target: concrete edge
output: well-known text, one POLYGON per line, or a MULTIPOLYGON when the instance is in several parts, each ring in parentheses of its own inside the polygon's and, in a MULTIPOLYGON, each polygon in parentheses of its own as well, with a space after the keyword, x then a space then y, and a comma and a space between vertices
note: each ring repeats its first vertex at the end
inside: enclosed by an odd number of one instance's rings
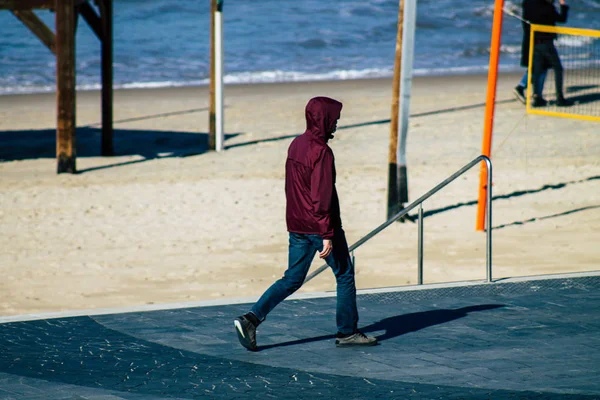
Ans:
MULTIPOLYGON (((37 313, 0 317, 0 324, 15 322, 20 322, 49 319, 88 316, 97 316, 102 315, 179 309, 255 303, 259 297, 245 297, 243 298, 235 298, 208 300, 202 301, 144 305, 114 308, 106 308, 87 310, 70 310, 57 312, 37 313)), ((390 287, 357 290, 357 295, 370 294, 432 290, 444 288, 464 287, 473 286, 512 283, 533 281, 576 278, 596 276, 600 276, 600 270, 594 271, 529 276, 499 279, 489 283, 485 281, 463 281, 431 284, 390 287)), ((285 300, 298 300, 333 297, 337 295, 333 290, 329 292, 317 292, 294 294, 285 300)))

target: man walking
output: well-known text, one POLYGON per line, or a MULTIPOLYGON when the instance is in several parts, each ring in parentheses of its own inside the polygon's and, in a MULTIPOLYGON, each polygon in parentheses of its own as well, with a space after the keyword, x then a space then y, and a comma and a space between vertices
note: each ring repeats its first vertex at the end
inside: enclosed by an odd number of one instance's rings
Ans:
MULTIPOLYGON (((541 77, 549 68, 553 68, 555 80, 556 102, 556 106, 568 106, 573 105, 572 101, 565 98, 563 91, 563 68, 557 51, 555 47, 554 42, 557 36, 555 33, 541 32, 537 32, 534 38, 533 61, 532 69, 533 101, 532 106, 537 107, 546 106, 547 102, 542 96, 543 88, 543 81, 541 77)), ((534 0, 527 3, 526 8, 524 2, 523 18, 527 20, 532 24, 555 26, 557 22, 563 23, 567 21, 569 8, 566 4, 565 0, 560 0, 560 12, 557 12, 552 0, 534 0)))
MULTIPOLYGON (((526 68, 526 70, 520 82, 513 90, 516 97, 521 103, 526 104, 526 91, 528 84, 529 73, 528 69, 529 63, 530 33, 530 21, 524 19, 536 10, 535 5, 531 5, 537 0, 524 0, 522 3, 522 15, 523 17, 522 22, 523 36, 522 41, 520 65, 526 68)), ((538 85, 543 89, 546 76, 546 69, 540 75, 538 85)))
POLYGON ((316 253, 331 267, 337 281, 337 297, 336 320, 337 325, 336 346, 371 346, 377 344, 377 340, 362 333, 357 329, 358 319, 354 270, 341 222, 339 202, 335 186, 336 175, 333 152, 327 144, 336 130, 342 107, 342 103, 326 97, 315 97, 308 102, 305 111, 307 127, 304 133, 293 140, 288 150, 285 187, 286 199, 286 220, 289 233, 288 266, 283 277, 274 283, 261 297, 248 313, 235 319, 234 324, 240 343, 249 350, 256 351, 256 328, 277 305, 301 287, 316 253))

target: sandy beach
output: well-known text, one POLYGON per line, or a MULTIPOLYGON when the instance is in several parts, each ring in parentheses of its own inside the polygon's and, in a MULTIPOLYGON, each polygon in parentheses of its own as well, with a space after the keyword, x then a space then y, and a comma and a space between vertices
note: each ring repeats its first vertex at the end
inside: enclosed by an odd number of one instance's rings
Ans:
MULTIPOLYGON (((206 87, 129 90, 115 91, 115 157, 100 157, 100 102, 98 92, 78 92, 78 175, 55 175, 55 94, 0 96, 0 275, 0 316, 30 313, 259 296, 287 267, 287 235, 285 223, 284 166, 287 147, 294 136, 304 131, 304 106, 311 97, 324 94, 344 102, 339 129, 331 145, 335 152, 343 223, 350 244, 385 221, 391 89, 391 79, 227 86, 226 91, 226 152, 207 152, 208 96, 206 87)), ((499 80, 492 158, 494 164, 493 241, 494 278, 600 269, 600 127, 599 123, 525 114, 524 106, 513 99, 511 90, 520 77, 506 73, 499 80)), ((407 149, 410 201, 414 200, 480 154, 487 75, 415 78, 407 149)), ((425 283, 485 279, 485 234, 474 231, 479 172, 477 167, 425 203, 425 283)), ((360 289, 415 284, 417 277, 417 225, 398 222, 356 252, 357 284, 360 289)), ((307 292, 335 290, 334 280, 328 270, 300 290, 307 292)))

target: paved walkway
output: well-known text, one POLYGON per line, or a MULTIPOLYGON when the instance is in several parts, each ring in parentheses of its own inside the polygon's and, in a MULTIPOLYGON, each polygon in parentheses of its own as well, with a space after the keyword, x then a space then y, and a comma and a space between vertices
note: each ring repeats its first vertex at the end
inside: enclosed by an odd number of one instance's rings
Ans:
POLYGON ((394 289, 384 292, 358 295, 362 330, 378 337, 381 345, 363 349, 339 349, 334 346, 335 316, 335 297, 288 300, 276 308, 258 331, 259 352, 248 352, 239 345, 233 329, 232 319, 249 308, 244 304, 93 316, 69 317, 0 324, 0 399, 186 399, 203 398, 226 399, 378 399, 600 399, 600 276, 521 281, 419 290, 394 289))

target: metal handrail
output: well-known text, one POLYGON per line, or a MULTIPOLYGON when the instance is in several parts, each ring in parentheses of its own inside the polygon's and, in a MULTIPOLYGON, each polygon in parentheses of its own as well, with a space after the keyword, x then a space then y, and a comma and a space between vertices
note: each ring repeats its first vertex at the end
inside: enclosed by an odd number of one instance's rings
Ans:
MULTIPOLYGON (((482 161, 486 162, 487 171, 486 222, 486 260, 487 282, 491 282, 492 278, 492 231, 491 227, 492 215, 492 164, 490 159, 484 155, 480 155, 455 173, 415 201, 404 208, 392 217, 350 246, 348 250, 352 253, 356 249, 362 245, 396 221, 403 217, 416 207, 463 174, 482 161)), ((306 277, 304 284, 311 280, 326 269, 329 265, 325 264, 306 277)))

